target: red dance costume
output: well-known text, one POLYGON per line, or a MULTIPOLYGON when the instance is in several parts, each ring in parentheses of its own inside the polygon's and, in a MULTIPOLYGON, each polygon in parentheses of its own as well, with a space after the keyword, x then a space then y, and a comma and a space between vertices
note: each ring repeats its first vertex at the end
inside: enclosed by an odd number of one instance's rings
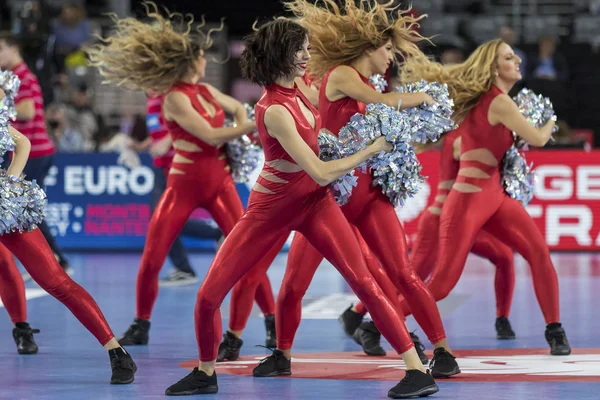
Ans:
POLYGON ((26 322, 26 316, 25 299, 23 281, 12 257, 12 253, 19 259, 34 281, 39 284, 42 288, 66 306, 81 323, 94 335, 101 345, 108 343, 114 336, 100 309, 88 292, 72 280, 58 263, 53 253, 39 229, 30 232, 5 234, 0 236, 0 246, 3 265, 0 265, 0 288, 2 292, 2 299, 10 315, 13 322, 26 322), (15 285, 9 292, 9 296, 5 295, 6 285, 15 285))
MULTIPOLYGON (((493 99, 502 93, 495 85, 482 96, 478 104, 470 112, 462 123, 462 139, 460 167, 455 183, 444 205, 440 219, 440 243, 436 266, 428 285, 431 292, 437 301, 446 297, 458 281, 462 273, 468 254, 478 234, 483 229, 522 255, 530 265, 536 295, 547 324, 559 322, 559 301, 557 276, 551 261, 548 247, 542 235, 523 206, 516 200, 511 198, 505 193, 501 183, 501 162, 505 153, 513 143, 512 133, 502 124, 491 126, 488 120, 488 110, 493 99), (483 172, 490 178, 476 178, 467 176, 483 172), (474 161, 488 158, 487 162, 474 161), (464 216, 468 211, 468 219, 464 216)), ((408 304, 403 300, 403 311, 409 313, 408 304)))
MULTIPOLYGON (((160 271, 171 245, 192 213, 197 208, 203 208, 207 210, 225 235, 229 234, 244 212, 242 204, 229 171, 229 167, 223 147, 211 146, 186 131, 174 121, 167 121, 167 126, 172 136, 173 143, 179 140, 185 141, 196 147, 197 151, 185 151, 177 148, 168 179, 167 187, 159 202, 150 222, 136 285, 137 305, 137 317, 148 321, 158 294, 158 280, 160 271), (184 160, 177 160, 178 154, 184 160)), ((222 127, 225 117, 223 110, 205 86, 183 83, 179 83, 171 90, 186 94, 196 111, 215 128, 222 127), (199 95, 214 107, 215 115, 211 116, 198 100, 199 95)), ((268 301, 269 293, 272 300, 272 290, 267 276, 265 272, 259 279, 263 288, 259 305, 272 314, 274 300, 268 301)), ((266 254, 262 260, 255 260, 268 267, 276 256, 280 248, 276 248, 266 254)))
MULTIPOLYGON (((355 228, 364 241, 360 241, 362 252, 367 261, 369 269, 392 303, 400 310, 400 306, 395 294, 400 292, 410 299, 417 320, 432 343, 438 343, 446 337, 435 301, 422 282, 409 265, 404 231, 388 198, 382 193, 380 188, 373 185, 370 173, 356 170, 358 185, 354 190, 349 202, 341 208, 346 218, 355 228)), ((278 348, 284 350, 290 349, 300 321, 301 300, 309 286, 311 280, 323 257, 303 236, 296 235, 293 242, 283 283, 278 296, 276 318, 278 348)), ((337 134, 356 112, 365 113, 366 105, 348 97, 332 102, 327 99, 326 87, 331 71, 324 76, 320 90, 319 105, 325 128, 337 134)), ((371 86, 368 78, 360 76, 364 83, 371 86)))
MULTIPOLYGON (((463 130, 462 126, 450 132, 444 138, 440 156, 440 170, 439 181, 435 201, 429 209, 421 216, 416 239, 410 257, 411 265, 424 282, 431 274, 435 266, 439 244, 439 232, 440 214, 445 200, 458 173, 459 167, 459 161, 455 160, 453 154, 453 143, 460 135, 463 130)), ((495 285, 497 317, 509 317, 515 283, 514 264, 514 258, 512 249, 497 239, 491 234, 485 231, 478 232, 470 252, 487 259, 496 266, 495 285)), ((365 315, 367 311, 362 303, 358 303, 355 307, 357 313, 365 315)))
POLYGON ((0 297, 13 323, 22 322, 27 322, 27 316, 26 300, 24 282, 20 272, 14 260, 12 253, 4 246, 0 244, 0 297))
MULTIPOLYGON (((274 84, 268 87, 256 107, 257 128, 265 151, 265 165, 256 185, 251 194, 246 212, 219 250, 198 294, 195 316, 196 330, 201 362, 215 361, 221 334, 221 317, 219 308, 228 291, 249 271, 258 276, 265 265, 257 265, 257 261, 274 246, 281 246, 292 230, 297 231, 303 235, 335 266, 359 297, 373 309, 373 318, 398 353, 403 353, 413 347, 412 341, 398 313, 379 287, 366 267, 355 235, 328 188, 319 186, 309 175, 298 166, 277 141, 269 135, 264 124, 264 112, 272 105, 281 105, 290 112, 296 123, 296 130, 317 156, 319 152, 317 137, 321 125, 318 113, 301 92, 295 88, 285 88, 274 84), (298 97, 316 118, 313 129, 297 102, 298 97)), ((280 322, 282 314, 276 313, 276 327, 280 322)))

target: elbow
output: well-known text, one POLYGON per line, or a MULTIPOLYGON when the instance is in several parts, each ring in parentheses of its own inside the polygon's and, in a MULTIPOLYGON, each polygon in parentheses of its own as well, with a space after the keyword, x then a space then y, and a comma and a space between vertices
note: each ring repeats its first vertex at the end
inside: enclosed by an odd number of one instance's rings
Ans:
POLYGON ((317 183, 318 184, 322 187, 328 186, 335 179, 333 179, 325 173, 319 172, 313 178, 317 183))

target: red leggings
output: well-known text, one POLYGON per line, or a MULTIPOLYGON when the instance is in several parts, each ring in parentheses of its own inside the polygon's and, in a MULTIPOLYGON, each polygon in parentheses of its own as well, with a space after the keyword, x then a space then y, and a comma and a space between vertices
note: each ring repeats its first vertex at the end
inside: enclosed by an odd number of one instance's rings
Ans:
MULTIPOLYGON (((221 334, 221 317, 219 308, 226 295, 245 274, 252 270, 252 276, 258 276, 267 269, 268 265, 257 263, 272 247, 282 246, 292 230, 296 231, 305 236, 315 248, 329 260, 349 284, 354 292, 373 310, 373 318, 379 328, 397 352, 402 354, 414 346, 397 310, 383 292, 367 268, 355 236, 348 222, 333 198, 327 191, 320 191, 323 195, 316 199, 301 199, 302 205, 295 204, 301 210, 292 210, 288 207, 289 217, 284 218, 274 212, 259 208, 256 212, 251 205, 245 215, 235 227, 219 251, 198 293, 195 315, 196 333, 199 345, 200 361, 215 361, 221 334)), ((276 312, 278 332, 283 315, 276 312)), ((254 193, 257 197, 268 196, 254 193)), ((310 268, 312 274, 315 268, 310 268)))
MULTIPOLYGON (((523 206, 517 201, 505 195, 500 189, 494 190, 489 189, 474 193, 462 193, 453 189, 449 194, 443 208, 440 220, 440 243, 436 266, 428 286, 436 301, 443 300, 456 285, 462 273, 469 252, 482 229, 521 254, 530 265, 535 292, 543 314, 547 324, 560 321, 559 308, 558 279, 552 263, 547 245, 539 230, 523 206)), ((403 300, 403 310, 407 316, 410 312, 409 305, 403 300)))
POLYGON ((0 297, 13 323, 22 322, 27 322, 27 313, 25 291, 24 283, 20 272, 14 260, 12 253, 4 246, 0 244, 0 297))
MULTIPOLYGON (((137 307, 137 317, 146 320, 150 319, 153 307, 158 295, 158 280, 159 274, 170 247, 192 213, 197 208, 206 208, 225 235, 229 234, 244 212, 242 203, 230 175, 210 177, 208 179, 220 179, 216 190, 205 190, 205 185, 199 184, 195 174, 190 173, 185 175, 175 174, 169 174, 167 186, 152 216, 149 227, 136 285, 137 307)), ((274 301, 270 284, 266 272, 260 276, 261 292, 258 301, 264 314, 274 314, 274 301)), ((260 261, 268 267, 278 254, 269 254, 260 261)), ((214 182, 208 182, 206 188, 217 186, 214 182)))
MULTIPOLYGON (((432 343, 437 343, 446 337, 437 307, 433 298, 407 261, 406 243, 404 232, 393 207, 384 196, 377 196, 368 202, 361 213, 349 219, 364 238, 363 254, 369 262, 369 268, 379 284, 390 298, 393 304, 400 308, 400 303, 395 298, 398 291, 410 299, 416 318, 432 343), (388 283, 391 278, 393 283, 388 283)), ((291 348, 300 320, 301 300, 309 285, 312 278, 322 259, 315 248, 307 244, 301 236, 292 243, 298 248, 292 250, 284 280, 278 296, 276 313, 278 348, 285 350, 291 348)))
MULTIPOLYGON (((108 343, 114 336, 100 309, 89 293, 70 278, 59 264, 39 229, 35 229, 31 232, 5 234, 0 236, 0 243, 19 259, 34 281, 50 294, 66 306, 81 323, 94 335, 101 345, 108 343)), ((0 269, 3 285, 9 279, 14 279, 15 288, 24 285, 20 276, 17 277, 9 271, 3 267, 0 269)), ((24 308, 24 304, 20 306, 6 303, 14 323, 23 321, 16 321, 12 314, 11 308, 18 314, 19 306, 24 308)), ((19 294, 7 296, 10 299, 24 300, 24 292, 19 294)), ((3 256, 7 255, 3 251, 3 256)))
MULTIPOLYGON (((477 235, 470 252, 487 259, 496 266, 495 283, 497 317, 508 317, 511 307, 515 283, 514 262, 513 250, 486 231, 480 231, 477 235)), ((439 241, 439 228, 440 216, 427 211, 420 217, 417 235, 411 254, 411 265, 422 280, 426 281, 433 271, 438 253, 439 241)), ((357 312, 364 315, 367 311, 362 303, 358 303, 355 308, 357 312)))

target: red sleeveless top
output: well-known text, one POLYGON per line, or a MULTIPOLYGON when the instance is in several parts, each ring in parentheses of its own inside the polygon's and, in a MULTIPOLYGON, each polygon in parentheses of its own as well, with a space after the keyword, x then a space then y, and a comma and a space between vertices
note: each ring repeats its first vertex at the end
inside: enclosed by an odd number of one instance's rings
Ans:
MULTIPOLYGON (((213 128, 217 128, 222 127, 225 119, 225 113, 210 92, 207 87, 201 84, 192 84, 180 82, 175 85, 171 90, 173 92, 179 92, 185 94, 190 100, 193 107, 213 128), (215 108, 215 116, 210 116, 198 99, 198 94, 215 108)), ((218 147, 212 146, 188 132, 174 121, 166 121, 166 124, 172 136, 173 143, 177 140, 182 139, 195 144, 203 150, 200 152, 183 152, 177 149, 175 153, 185 153, 185 158, 190 158, 219 157, 224 155, 223 147, 218 147)))
POLYGON ((477 149, 488 149, 494 156, 497 162, 497 166, 489 166, 477 161, 460 161, 460 168, 475 167, 490 175, 490 179, 474 178, 470 178, 458 175, 455 182, 460 182, 473 184, 481 188, 488 187, 492 187, 497 190, 502 190, 501 177, 502 160, 505 153, 513 143, 513 137, 511 131, 504 124, 490 125, 488 118, 488 113, 491 102, 499 95, 504 93, 494 85, 490 90, 482 95, 478 103, 467 115, 459 128, 461 132, 461 154, 477 149))
MULTIPOLYGON (((325 73, 320 89, 319 98, 319 111, 323 120, 323 127, 331 131, 334 135, 338 136, 339 132, 349 121, 352 116, 357 113, 365 113, 366 109, 366 104, 350 97, 346 97, 333 102, 328 100, 326 94, 326 88, 330 75, 336 67, 325 73)), ((373 186, 372 177, 370 169, 364 174, 361 169, 356 169, 355 174, 358 178, 358 186, 353 189, 352 195, 348 203, 342 206, 342 210, 347 218, 351 221, 359 217, 365 208, 373 201, 382 201, 387 203, 392 206, 388 199, 382 192, 380 186, 373 186)), ((367 77, 362 76, 359 72, 360 79, 370 87, 374 88, 367 77)))
POLYGON ((300 222, 306 214, 319 207, 322 201, 334 201, 327 187, 322 187, 298 166, 298 172, 282 172, 268 165, 269 161, 285 160, 293 164, 297 164, 281 145, 278 140, 270 136, 264 122, 264 116, 267 109, 273 105, 283 106, 292 116, 295 122, 295 127, 301 137, 318 157, 319 149, 317 138, 321 125, 321 119, 318 112, 297 87, 287 88, 275 84, 267 86, 255 108, 257 129, 265 154, 265 163, 257 182, 272 193, 264 193, 252 190, 249 200, 248 208, 244 218, 255 219, 271 219, 276 217, 283 223, 294 221, 300 222), (315 127, 313 128, 303 113, 298 103, 298 97, 313 114, 315 119, 315 127), (261 175, 266 175, 268 179, 261 175))

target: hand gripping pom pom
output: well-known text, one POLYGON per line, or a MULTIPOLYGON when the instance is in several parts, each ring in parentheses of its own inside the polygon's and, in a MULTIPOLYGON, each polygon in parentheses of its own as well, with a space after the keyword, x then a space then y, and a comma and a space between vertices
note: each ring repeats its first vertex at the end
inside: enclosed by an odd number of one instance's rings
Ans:
POLYGON ((526 207, 533 198, 535 175, 532 171, 532 165, 528 165, 525 157, 515 144, 505 153, 503 160, 502 177, 502 182, 505 192, 511 197, 521 202, 526 207))
POLYGON ((362 150, 377 137, 385 136, 387 141, 394 145, 394 150, 389 153, 382 153, 368 160, 366 164, 372 169, 374 179, 373 183, 381 186, 382 191, 394 206, 403 205, 407 198, 413 197, 418 191, 425 178, 420 175, 422 168, 415 154, 410 131, 410 120, 407 115, 383 104, 369 104, 364 115, 359 113, 355 114, 350 121, 340 132, 339 138, 342 149, 342 156, 347 156, 362 150))
MULTIPOLYGON (((354 171, 352 171, 330 183, 330 188, 332 191, 337 203, 341 206, 348 202, 352 193, 353 188, 357 186, 357 182, 358 178, 354 176, 354 171)), ((318 142, 320 149, 320 159, 324 161, 328 161, 341 159, 343 157, 341 152, 339 140, 333 135, 323 132, 321 132, 318 137, 318 142)))
MULTIPOLYGON (((553 107, 550 99, 541 95, 537 95, 532 91, 524 87, 513 99, 516 103, 519 110, 531 124, 537 128, 544 126, 551 118, 556 122, 556 118, 553 107)), ((519 138, 517 134, 513 132, 514 135, 518 138, 517 147, 521 148, 524 144, 523 140, 519 138)), ((553 134, 559 129, 556 125, 553 130, 553 134)))
POLYGON ((430 105, 425 103, 402 111, 408 115, 413 141, 424 144, 430 142, 435 142, 445 133, 454 129, 457 127, 452 119, 454 103, 449 94, 447 85, 436 82, 428 82, 424 80, 405 84, 396 88, 397 92, 408 93, 424 92, 433 98, 437 104, 430 105))
POLYGON ((375 90, 379 92, 379 93, 383 93, 387 87, 388 85, 387 81, 385 80, 384 76, 383 76, 379 74, 373 74, 369 79, 370 83, 374 86, 375 90))

